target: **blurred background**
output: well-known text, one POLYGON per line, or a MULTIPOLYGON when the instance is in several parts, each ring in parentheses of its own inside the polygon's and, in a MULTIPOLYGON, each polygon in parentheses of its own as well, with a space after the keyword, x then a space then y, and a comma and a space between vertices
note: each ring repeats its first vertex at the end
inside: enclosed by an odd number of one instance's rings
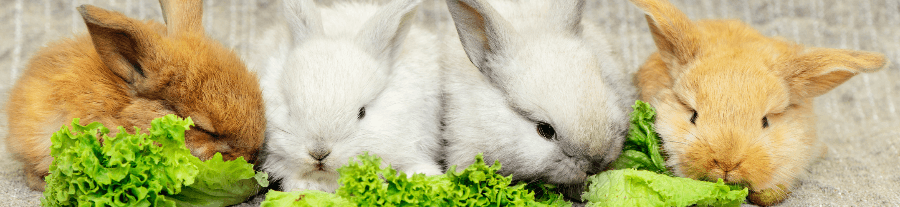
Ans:
MULTIPOLYGON (((832 91, 816 99, 816 112, 818 116, 818 136, 830 147, 827 155, 808 169, 809 175, 781 206, 900 206, 900 111, 900 0, 760 0, 744 1, 722 0, 673 0, 674 4, 693 19, 718 18, 739 19, 748 23, 765 35, 777 36, 809 46, 864 50, 884 53, 891 62, 887 68, 875 73, 859 75, 832 91)), ((5 107, 8 91, 32 55, 48 42, 86 32, 83 20, 74 8, 84 3, 121 12, 134 19, 150 19, 162 22, 161 12, 157 0, 0 0, 0 92, 0 106, 5 107)), ((248 49, 265 30, 281 20, 280 2, 274 0, 209 0, 204 3, 203 21, 208 35, 245 57, 248 49)), ((627 68, 632 72, 656 49, 651 38, 642 12, 625 0, 588 0, 585 19, 604 28, 614 49, 620 52, 627 68)), ((20 164, 5 150, 5 143, 0 143, 0 206, 38 206, 41 194, 26 188, 20 164)), ((438 33, 455 32, 443 0, 425 0, 419 9, 418 20, 438 33)), ((6 138, 7 118, 4 110, 0 115, 0 136, 6 138)), ((322 6, 347 0, 316 0, 322 6)), ((387 0, 370 0, 380 2, 387 0)))

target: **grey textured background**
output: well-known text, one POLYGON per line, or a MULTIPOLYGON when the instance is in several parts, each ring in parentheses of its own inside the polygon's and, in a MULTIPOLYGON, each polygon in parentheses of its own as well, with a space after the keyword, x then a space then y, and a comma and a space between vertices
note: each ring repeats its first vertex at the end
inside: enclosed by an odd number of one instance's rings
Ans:
MULTIPOLYGON (((819 116, 818 135, 829 147, 828 154, 809 169, 810 174, 781 206, 900 206, 900 96, 900 66, 900 0, 874 0, 852 1, 830 0, 764 0, 742 1, 714 0, 675 0, 674 3, 692 19, 711 18, 731 18, 746 21, 766 35, 780 36, 810 46, 842 48, 884 52, 892 62, 887 69, 875 73, 859 75, 817 100, 816 112, 819 116)), ((0 0, 0 70, 0 105, 5 105, 9 89, 33 53, 49 41, 85 32, 84 23, 74 8, 82 4, 93 4, 103 8, 120 11, 133 18, 162 20, 158 3, 154 0, 93 0, 83 1, 19 0, 0 0)), ((208 34, 243 55, 261 32, 281 16, 278 3, 273 0, 250 1, 238 0, 208 0, 205 4, 204 23, 208 34)), ((642 13, 625 0, 589 0, 586 17, 607 30, 614 48, 620 50, 628 68, 634 70, 655 49, 642 13)), ((38 206, 41 194, 28 189, 24 184, 20 163, 12 158, 5 146, 0 146, 0 206, 38 206)), ((441 0, 425 0, 418 19, 441 31, 453 31, 445 6, 441 0)), ((0 136, 6 137, 6 112, 0 118, 0 136)), ((325 5, 339 0, 317 0, 325 5)))

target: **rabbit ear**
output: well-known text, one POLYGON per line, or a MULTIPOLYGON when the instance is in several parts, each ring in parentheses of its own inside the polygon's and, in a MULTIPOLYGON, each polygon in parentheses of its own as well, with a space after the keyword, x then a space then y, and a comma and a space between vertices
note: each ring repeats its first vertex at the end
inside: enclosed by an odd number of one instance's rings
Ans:
POLYGON ((169 34, 195 33, 200 34, 204 33, 204 29, 202 23, 202 10, 203 6, 201 0, 159 0, 164 20, 169 34))
POLYGON ((109 69, 129 83, 140 88, 145 84, 147 79, 156 75, 151 68, 142 67, 142 60, 154 59, 155 45, 161 41, 159 35, 139 22, 129 18, 118 12, 112 12, 89 5, 83 5, 77 8, 83 17, 95 48, 101 59, 109 69))
POLYGON ((786 78, 791 88, 791 94, 799 98, 812 98, 823 94, 831 90, 854 76, 860 72, 872 72, 877 71, 883 68, 887 65, 887 60, 883 54, 871 52, 838 49, 822 48, 815 48, 806 51, 789 58, 787 60, 780 63, 781 70, 785 73, 786 78))
POLYGON ((555 18, 555 22, 559 23, 562 28, 567 31, 577 34, 581 34, 581 21, 585 4, 585 0, 557 0, 552 2, 552 6, 551 10, 552 18, 555 18))
POLYGON ((447 0, 447 4, 460 38, 463 47, 471 62, 489 77, 493 77, 489 67, 483 67, 484 63, 494 56, 502 55, 511 45, 512 39, 517 35, 512 27, 506 20, 501 17, 499 13, 482 0, 447 0))
POLYGON ((631 2, 645 12, 647 21, 654 40, 664 60, 669 64, 676 64, 683 65, 688 63, 694 59, 700 52, 699 30, 686 15, 679 11, 676 7, 666 0, 631 0, 631 2))
POLYGON ((393 60, 396 54, 401 48, 401 44, 404 40, 412 23, 416 9, 421 0, 394 0, 381 9, 370 19, 366 22, 361 30, 356 36, 356 41, 364 47, 371 54, 380 60, 393 60))
POLYGON ((294 46, 314 35, 320 34, 324 31, 320 14, 316 7, 315 3, 311 0, 283 0, 284 8, 283 12, 289 26, 294 46))

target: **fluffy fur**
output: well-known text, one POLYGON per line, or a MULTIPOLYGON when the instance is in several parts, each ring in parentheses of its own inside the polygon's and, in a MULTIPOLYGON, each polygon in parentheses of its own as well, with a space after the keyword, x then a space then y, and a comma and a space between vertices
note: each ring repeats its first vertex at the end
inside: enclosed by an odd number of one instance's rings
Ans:
POLYGON ((499 160, 503 166, 499 173, 513 176, 516 180, 543 180, 550 183, 561 184, 583 183, 586 176, 601 171, 619 155, 626 131, 630 103, 634 101, 634 88, 628 80, 619 60, 610 49, 604 35, 594 26, 581 20, 584 1, 535 1, 483 0, 447 0, 448 6, 458 32, 446 38, 445 81, 443 89, 445 96, 445 131, 443 136, 447 142, 446 163, 463 168, 471 164, 476 153, 484 153, 485 160, 499 160), (540 123, 547 123, 556 132, 549 138, 543 137, 537 130, 540 123))
POLYGON ((317 8, 311 0, 284 1, 286 23, 266 32, 256 67, 264 73, 262 80, 268 107, 267 156, 262 167, 275 178, 281 180, 283 191, 311 189, 333 192, 338 186, 336 169, 347 164, 350 159, 366 151, 379 156, 388 164, 408 173, 422 173, 433 175, 442 173, 437 161, 440 148, 439 126, 440 108, 440 76, 436 36, 414 25, 413 17, 420 0, 396 0, 382 6, 369 2, 339 2, 328 8, 317 8))
POLYGON ((149 128, 152 119, 171 114, 193 118, 196 128, 186 132, 187 146, 195 156, 205 159, 210 158, 216 152, 222 152, 226 159, 234 159, 240 156, 253 162, 264 137, 265 122, 262 95, 255 75, 249 72, 234 53, 206 36, 202 28, 201 18, 202 10, 200 1, 171 1, 161 0, 166 26, 152 21, 138 21, 117 13, 86 5, 77 8, 86 22, 89 33, 51 43, 37 52, 28 64, 25 72, 12 89, 8 107, 10 133, 6 141, 12 152, 23 161, 28 186, 36 190, 43 190, 44 184, 43 177, 48 174, 48 167, 52 160, 49 152, 51 135, 74 118, 81 118, 81 124, 100 122, 109 127, 123 126, 131 132, 134 127, 149 128))
POLYGON ((812 99, 834 88, 860 72, 872 72, 886 66, 884 55, 870 52, 806 47, 779 39, 764 36, 744 23, 734 20, 706 20, 693 22, 666 0, 631 0, 647 14, 647 21, 659 51, 651 56, 634 77, 642 98, 658 109, 656 127, 664 142, 663 147, 669 158, 667 163, 678 176, 714 181, 721 178, 727 182, 749 184, 752 191, 750 200, 761 205, 771 205, 782 200, 810 164, 825 151, 825 146, 816 138, 812 99), (758 199, 757 192, 774 191, 775 202, 758 199))

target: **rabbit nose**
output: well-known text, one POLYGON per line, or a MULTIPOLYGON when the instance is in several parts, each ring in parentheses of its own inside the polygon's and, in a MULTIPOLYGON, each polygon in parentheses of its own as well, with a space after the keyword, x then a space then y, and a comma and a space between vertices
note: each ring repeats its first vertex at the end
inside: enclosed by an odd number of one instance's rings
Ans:
POLYGON ((565 148, 561 149, 560 148, 561 153, 565 155, 568 158, 575 158, 574 153, 571 153, 570 150, 564 149, 565 148))
POLYGON ((710 171, 711 177, 710 175, 711 179, 715 179, 722 178, 725 182, 730 183, 738 183, 744 180, 739 176, 738 172, 738 168, 743 162, 729 163, 725 163, 718 160, 714 158, 713 164, 717 166, 710 171))
POLYGON ((316 149, 309 151, 310 156, 317 160, 317 161, 321 161, 325 159, 329 154, 330 156, 330 150, 322 148, 316 148, 316 149))

